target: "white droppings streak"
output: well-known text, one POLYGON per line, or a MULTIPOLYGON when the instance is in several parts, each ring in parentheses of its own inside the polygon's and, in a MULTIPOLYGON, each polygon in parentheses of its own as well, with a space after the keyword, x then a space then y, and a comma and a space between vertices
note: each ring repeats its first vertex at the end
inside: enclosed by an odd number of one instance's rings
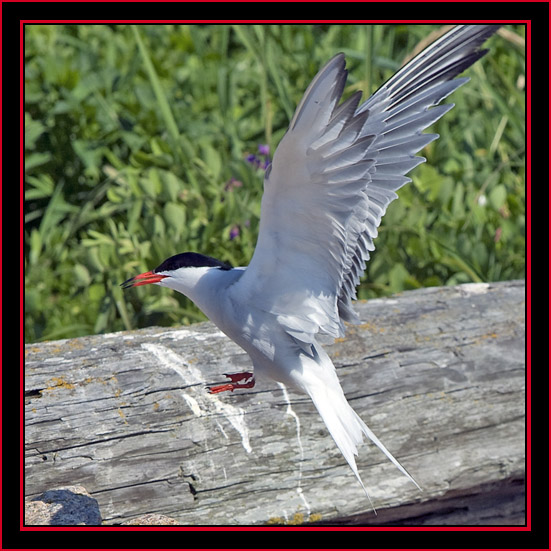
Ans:
POLYGON ((249 440, 248 428, 245 422, 243 409, 220 401, 216 395, 208 394, 204 387, 207 383, 199 369, 185 361, 181 356, 165 346, 151 343, 142 343, 142 348, 154 355, 161 365, 176 372, 187 385, 199 385, 196 387, 192 387, 182 392, 182 396, 194 414, 199 417, 205 413, 214 411, 222 415, 240 435, 243 447, 249 454, 252 450, 249 440))
POLYGON ((282 390, 284 398, 287 403, 287 407, 286 414, 294 418, 296 426, 297 441, 300 453, 300 458, 298 478, 298 484, 296 490, 297 493, 301 499, 307 511, 308 515, 310 515, 311 511, 309 504, 306 499, 301 486, 302 472, 302 464, 304 460, 304 450, 301 439, 300 428, 300 421, 298 416, 291 407, 291 403, 286 388, 283 384, 278 382, 278 384, 282 390))
POLYGON ((193 338, 198 341, 204 341, 208 339, 217 338, 226 338, 224 334, 219 330, 214 332, 206 333, 196 331, 189 329, 182 329, 180 330, 173 330, 161 333, 156 337, 161 338, 168 338, 172 340, 177 340, 187 338, 193 338))
POLYGON ((182 392, 182 396, 196 417, 200 417, 203 413, 196 399, 188 394, 184 392, 182 392))
POLYGON ((482 294, 487 292, 490 286, 488 283, 471 283, 462 285, 459 289, 462 294, 467 295, 482 294))
POLYGON ((216 421, 216 423, 220 431, 225 438, 225 439, 229 440, 229 438, 223 427, 220 423, 221 422, 216 421))
POLYGON ((63 357, 55 357, 46 358, 43 360, 45 364, 46 363, 61 364, 70 363, 74 361, 71 358, 67 359, 63 357))

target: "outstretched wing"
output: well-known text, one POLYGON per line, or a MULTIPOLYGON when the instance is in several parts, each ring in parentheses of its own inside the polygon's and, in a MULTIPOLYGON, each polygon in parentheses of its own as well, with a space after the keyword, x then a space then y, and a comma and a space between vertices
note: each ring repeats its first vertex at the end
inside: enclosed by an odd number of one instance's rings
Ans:
POLYGON ((258 242, 252 261, 233 291, 256 306, 275 315, 288 333, 301 343, 311 343, 319 330, 335 337, 344 333, 343 321, 353 321, 357 318, 351 303, 377 233, 377 229, 389 203, 397 197, 395 191, 411 180, 404 175, 426 159, 414 155, 439 135, 421 132, 452 108, 454 104, 438 105, 440 101, 469 79, 455 77, 487 52, 478 47, 498 29, 499 25, 464 25, 455 27, 409 62, 364 103, 360 105, 360 91, 338 106, 347 76, 343 54, 338 54, 321 69, 307 89, 265 175, 258 242))

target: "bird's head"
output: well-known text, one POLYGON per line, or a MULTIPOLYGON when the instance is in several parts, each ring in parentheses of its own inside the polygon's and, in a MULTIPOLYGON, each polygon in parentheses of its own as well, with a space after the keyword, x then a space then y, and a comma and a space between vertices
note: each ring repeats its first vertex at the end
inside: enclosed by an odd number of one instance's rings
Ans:
POLYGON ((167 259, 158 266, 154 270, 142 273, 127 280, 120 285, 125 289, 150 284, 156 284, 174 289, 188 295, 189 291, 193 289, 201 278, 207 273, 212 270, 222 270, 227 271, 232 269, 231 265, 211 257, 197 253, 189 252, 175 255, 167 259))

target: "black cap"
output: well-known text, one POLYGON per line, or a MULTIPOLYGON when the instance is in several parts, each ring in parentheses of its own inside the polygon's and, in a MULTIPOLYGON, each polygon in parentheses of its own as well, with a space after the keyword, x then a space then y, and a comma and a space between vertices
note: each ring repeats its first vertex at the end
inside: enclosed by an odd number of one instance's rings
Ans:
POLYGON ((212 257, 192 252, 187 252, 175 255, 167 259, 152 271, 156 273, 176 270, 180 268, 191 267, 215 267, 224 270, 231 270, 232 268, 231 264, 223 262, 212 257))

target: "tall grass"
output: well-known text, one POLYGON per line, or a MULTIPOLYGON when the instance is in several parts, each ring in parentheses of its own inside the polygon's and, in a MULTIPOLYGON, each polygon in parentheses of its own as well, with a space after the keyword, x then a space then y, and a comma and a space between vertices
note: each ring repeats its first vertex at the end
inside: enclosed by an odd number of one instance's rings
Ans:
MULTIPOLYGON (((345 96, 357 89, 373 92, 435 26, 283 25, 34 25, 25 27, 25 329, 28 342, 146 326, 191 323, 205 318, 186 298, 161 288, 137 288, 123 295, 118 284, 136 273, 153 268, 170 255, 187 250, 198 251, 246 266, 254 250, 259 220, 264 158, 257 146, 268 145, 273 153, 305 88, 317 70, 337 51, 346 52, 350 73, 345 96)), ((524 51, 517 43, 499 35, 489 40, 490 54, 468 71, 471 81, 449 99, 457 105, 434 128, 442 137, 424 150, 428 162, 413 171, 413 184, 403 188, 385 216, 359 297, 366 298, 422 286, 518 278, 524 275, 525 192, 524 187, 524 51)), ((525 30, 520 26, 506 29, 522 37, 525 30)))

